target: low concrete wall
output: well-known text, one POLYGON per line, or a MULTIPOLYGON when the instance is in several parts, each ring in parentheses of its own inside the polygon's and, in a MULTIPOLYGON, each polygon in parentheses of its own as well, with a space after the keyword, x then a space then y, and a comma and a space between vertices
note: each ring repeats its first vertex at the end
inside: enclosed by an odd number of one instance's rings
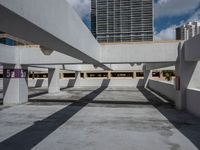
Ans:
POLYGON ((172 83, 167 82, 163 81, 160 81, 151 79, 150 81, 149 79, 148 85, 147 85, 149 89, 153 90, 154 91, 163 96, 164 96, 169 99, 175 102, 176 96, 176 92, 174 86, 174 84, 172 83))
POLYGON ((191 89, 187 89, 187 110, 193 114, 199 117, 200 117, 200 89, 196 89, 190 88, 191 89))
MULTIPOLYGON (((63 79, 65 80, 60 80, 60 86, 63 87, 83 86, 116 86, 133 87, 142 86, 143 84, 143 80, 135 79, 113 79, 109 80, 105 79, 82 79, 75 81, 75 79, 63 79), (107 82, 104 82, 105 81, 107 82)), ((48 86, 48 80, 46 79, 30 79, 28 83, 29 85, 29 87, 43 87, 48 86)))
POLYGON ((0 89, 3 89, 3 79, 0 79, 0 89))

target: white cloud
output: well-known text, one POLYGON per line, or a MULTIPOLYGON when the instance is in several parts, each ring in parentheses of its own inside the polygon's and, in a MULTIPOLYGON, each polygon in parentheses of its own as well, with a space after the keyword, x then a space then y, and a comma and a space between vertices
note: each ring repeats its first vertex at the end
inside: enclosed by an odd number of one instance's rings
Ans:
POLYGON ((175 29, 178 27, 175 25, 173 25, 163 30, 158 33, 155 33, 155 40, 175 40, 175 29))
POLYGON ((180 25, 172 25, 169 27, 160 31, 158 34, 156 31, 155 36, 155 40, 175 40, 176 33, 175 30, 176 28, 184 24, 185 24, 190 21, 200 21, 200 9, 196 11, 189 19, 185 21, 182 21, 178 24, 180 25))
POLYGON ((200 9, 196 11, 188 20, 189 21, 200 21, 200 9))
POLYGON ((200 4, 200 0, 158 0, 158 1, 155 5, 155 18, 168 17, 178 16, 187 14, 188 13, 193 12, 200 4))
POLYGON ((72 7, 74 8, 81 18, 82 18, 90 14, 91 7, 90 6, 91 0, 67 0, 72 7))

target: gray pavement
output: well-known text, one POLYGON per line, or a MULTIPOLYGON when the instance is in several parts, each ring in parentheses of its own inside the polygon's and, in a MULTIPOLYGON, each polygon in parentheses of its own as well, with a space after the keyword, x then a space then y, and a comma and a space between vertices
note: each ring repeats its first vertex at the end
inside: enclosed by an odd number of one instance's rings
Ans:
POLYGON ((191 150, 200 149, 200 120, 197 118, 187 113, 175 110, 172 104, 162 100, 147 90, 143 89, 129 88, 110 88, 84 87, 86 88, 71 88, 63 90, 60 94, 45 94, 45 89, 30 89, 30 102, 26 104, 10 107, 0 106, 0 149, 4 150, 11 149, 27 150, 30 149, 41 150, 39 149, 58 150, 191 150), (39 94, 41 91, 43 94, 39 94))

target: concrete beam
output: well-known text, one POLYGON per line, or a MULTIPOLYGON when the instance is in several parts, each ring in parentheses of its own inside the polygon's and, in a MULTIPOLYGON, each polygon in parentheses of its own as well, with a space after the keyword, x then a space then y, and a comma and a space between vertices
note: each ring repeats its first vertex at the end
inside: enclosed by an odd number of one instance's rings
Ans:
POLYGON ((15 48, 18 48, 20 52, 21 64, 28 65, 53 65, 70 64, 79 64, 83 63, 83 62, 79 60, 61 53, 60 52, 47 50, 46 51, 42 50, 38 47, 35 48, 17 47, 15 48))
POLYGON ((185 61, 199 61, 200 59, 200 35, 198 35, 189 40, 184 43, 184 57, 185 61))
POLYGON ((116 44, 102 44, 102 63, 106 64, 117 63, 142 63, 161 62, 176 62, 178 54, 178 48, 179 42, 174 42, 144 42, 134 43, 130 43, 120 44, 122 43, 116 44))
POLYGON ((175 63, 149 63, 145 64, 147 70, 152 70, 164 68, 168 67, 175 66, 175 63))
POLYGON ((16 56, 16 49, 15 51, 12 47, 1 44, 0 45, 0 63, 3 64, 15 64, 17 63, 16 56))
POLYGON ((0 30, 1 30, 25 40, 38 44, 47 48, 55 50, 88 63, 95 64, 105 69, 109 69, 104 65, 100 63, 101 53, 101 47, 91 33, 84 24, 80 18, 77 14, 65 0, 61 0, 57 1, 53 0, 7 0, 0 0, 0 21, 1 19, 0 30))
MULTIPOLYGON (((143 66, 144 65, 128 64, 106 64, 107 67, 111 68, 111 70, 116 71, 127 71, 142 70, 143 66)), ((88 64, 81 64, 77 65, 63 65, 62 69, 66 70, 81 71, 91 71, 89 70, 96 71, 103 71, 103 69, 98 67, 94 67, 94 65, 88 64)))

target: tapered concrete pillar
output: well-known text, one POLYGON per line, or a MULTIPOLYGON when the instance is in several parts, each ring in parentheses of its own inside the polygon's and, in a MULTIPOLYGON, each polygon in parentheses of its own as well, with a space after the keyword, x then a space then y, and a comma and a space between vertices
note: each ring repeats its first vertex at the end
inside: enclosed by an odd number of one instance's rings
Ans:
POLYGON ((55 68, 49 68, 48 71, 48 93, 58 93, 60 92, 60 88, 59 77, 60 70, 59 68, 55 66, 55 68))
POLYGON ((108 77, 106 78, 111 79, 111 72, 109 70, 108 75, 108 77))
POLYGON ((147 87, 149 79, 152 78, 152 70, 147 70, 145 65, 143 68, 144 75, 144 79, 143 84, 145 88, 147 87))
POLYGON ((76 71, 75 74, 75 86, 80 86, 81 76, 81 75, 80 71, 76 71))
POLYGON ((83 78, 86 79, 87 77, 87 73, 85 71, 83 74, 83 78))
POLYGON ((178 58, 175 66, 176 82, 175 80, 176 96, 176 108, 180 110, 186 109, 187 99, 186 100, 187 94, 186 96, 187 89, 191 80, 192 77, 197 64, 197 62, 186 62, 184 59, 184 45, 183 45, 180 43, 178 51, 178 58))
POLYGON ((4 76, 3 81, 3 104, 6 105, 20 104, 28 102, 28 68, 24 66, 18 65, 4 65, 3 68, 3 72, 4 76))

